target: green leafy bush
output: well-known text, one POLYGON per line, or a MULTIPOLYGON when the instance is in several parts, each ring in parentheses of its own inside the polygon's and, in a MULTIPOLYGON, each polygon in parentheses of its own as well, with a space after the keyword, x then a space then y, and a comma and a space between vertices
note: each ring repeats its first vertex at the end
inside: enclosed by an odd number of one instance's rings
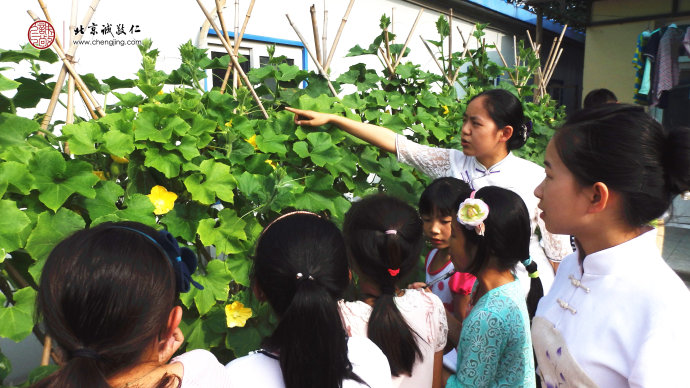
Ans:
MULTIPOLYGON (((457 148, 462 115, 469 95, 458 100, 455 88, 443 83, 441 76, 421 70, 419 65, 402 61, 393 74, 357 64, 336 78, 335 88, 351 85, 356 91, 339 99, 330 95, 326 81, 318 75, 286 64, 285 58, 271 55, 268 65, 248 73, 270 116, 265 120, 246 88, 240 88, 234 95, 202 90, 199 84, 207 69, 227 67, 228 57, 211 60, 204 51, 187 42, 180 47, 182 65, 169 74, 156 69, 157 52, 147 40, 140 46, 142 65, 134 79, 98 79, 88 74, 83 77, 91 91, 117 99, 105 107, 106 116, 98 119, 77 118, 75 123, 62 126, 59 136, 52 125, 45 131, 40 128, 41 115, 29 119, 18 114, 16 109, 35 107, 39 100, 49 98, 54 85, 51 75, 42 73, 39 65, 58 61, 54 54, 26 46, 19 50, 0 50, 0 62, 29 62, 32 76, 12 80, 0 75, 0 91, 16 91, 12 98, 0 93, 0 287, 0 337, 19 341, 36 331, 33 314, 36 289, 43 263, 54 245, 74 231, 108 221, 132 220, 169 231, 182 243, 197 249, 201 266, 194 278, 206 288, 181 295, 184 312, 182 326, 188 349, 209 348, 224 362, 255 349, 276 323, 267 306, 254 299, 248 288, 251 251, 262 228, 280 213, 292 209, 305 209, 327 215, 339 223, 350 205, 349 198, 385 191, 415 203, 427 179, 395 158, 343 132, 317 129, 309 132, 294 125, 292 114, 282 109, 286 106, 336 113, 388 127, 423 144, 457 148), (252 309, 252 315, 243 327, 227 327, 225 308, 235 300, 252 309), (165 189, 163 197, 151 192, 157 185, 165 189)), ((534 135, 519 154, 538 162, 555 125, 562 117, 562 109, 546 98, 538 104, 525 103, 527 115, 534 121, 534 135)), ((470 63, 459 84, 471 94, 492 86, 504 69, 487 59, 487 45, 482 45, 461 61, 459 53, 453 53, 453 68, 470 63)), ((377 55, 384 38, 380 34, 366 50, 356 46, 349 55, 377 55)), ((448 31, 441 18, 438 24, 441 37, 435 44, 441 48, 448 31)), ((8 361, 0 354, 0 379, 6 376, 8 361)), ((532 88, 513 89, 515 93, 528 98, 532 88)), ((393 45, 392 52, 399 54, 403 47, 393 45)), ((473 38, 482 39, 481 25, 473 38)))

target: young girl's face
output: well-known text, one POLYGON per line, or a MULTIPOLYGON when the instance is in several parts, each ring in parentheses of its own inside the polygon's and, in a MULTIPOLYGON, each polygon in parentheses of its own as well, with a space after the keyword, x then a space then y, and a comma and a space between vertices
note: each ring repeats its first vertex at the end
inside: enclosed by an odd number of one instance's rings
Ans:
POLYGON ((503 134, 503 129, 499 129, 489 114, 485 106, 486 97, 477 97, 469 103, 463 116, 463 123, 461 137, 462 150, 465 155, 479 157, 493 155, 506 151, 506 143, 498 141, 503 134))
POLYGON ((451 223, 451 231, 449 243, 449 248, 451 259, 456 270, 466 273, 472 262, 467 252, 466 243, 462 229, 465 228, 458 221, 454 220, 451 223))
POLYGON ((562 161, 552 140, 547 146, 544 160, 546 176, 542 182, 534 191, 534 195, 540 199, 538 207, 542 210, 541 215, 549 232, 556 234, 566 234, 577 235, 577 231, 582 222, 583 217, 587 212, 588 200, 581 185, 576 180, 574 176, 562 161))
POLYGON ((451 232, 452 216, 443 216, 435 207, 432 215, 422 215, 421 218, 423 222, 423 231, 425 236, 430 242, 433 247, 439 249, 444 249, 449 247, 449 243, 451 232))

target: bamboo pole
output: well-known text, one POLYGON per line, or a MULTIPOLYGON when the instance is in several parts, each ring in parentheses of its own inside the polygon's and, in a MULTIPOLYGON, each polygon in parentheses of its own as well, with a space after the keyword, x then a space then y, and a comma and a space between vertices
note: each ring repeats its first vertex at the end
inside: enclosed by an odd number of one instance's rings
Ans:
MULTIPOLYGON (((245 84, 250 91, 255 101, 258 105, 262 112, 265 118, 268 119, 268 115, 254 89, 243 70, 241 68, 237 60, 237 58, 229 44, 222 36, 219 36, 221 42, 229 54, 233 64, 236 70, 239 74, 245 84)), ((218 31, 218 27, 216 25, 212 17, 206 9, 201 2, 201 0, 196 0, 199 6, 214 30, 218 31)))
POLYGON ((445 79, 447 80, 449 84, 453 84, 451 80, 445 72, 443 68, 436 57, 433 52, 424 38, 420 35, 420 38, 424 44, 430 54, 434 60, 445 79))
MULTIPOLYGON (((46 130, 52 118, 53 113, 58 101, 58 98, 65 80, 67 73, 67 67, 63 64, 56 83, 47 109, 41 124, 41 129, 46 130)), ((101 0, 93 0, 88 9, 87 12, 82 20, 82 25, 88 25, 100 1, 101 0)), ((79 90, 80 94, 84 100, 87 108, 94 118, 96 118, 95 114, 89 104, 88 99, 83 92, 79 90)), ((78 45, 75 44, 70 47, 68 54, 71 58, 73 57, 78 45)), ((75 40, 79 41, 83 38, 83 34, 79 34, 69 41, 75 40)))
MULTIPOLYGON (((70 124, 74 122, 74 98, 75 86, 74 81, 71 77, 68 82, 67 109, 66 124, 70 124)), ((69 32, 73 31, 76 27, 77 12, 78 0, 72 0, 72 5, 69 32)), ((70 39, 69 48, 74 44, 70 39)))
POLYGON ((302 35, 292 21, 289 14, 285 14, 288 20, 293 29, 296 33, 310 56, 315 63, 317 67, 320 72, 325 78, 330 89, 334 97, 338 97, 336 92, 327 74, 324 69, 321 65, 316 59, 317 59, 314 54, 310 48, 307 44, 306 41, 302 35))
MULTIPOLYGON (((71 76, 75 79, 76 84, 77 88, 81 88, 94 106, 96 111, 102 116, 105 116, 105 113, 98 103, 92 95, 83 81, 79 75, 71 64, 70 59, 67 58, 64 52, 59 44, 54 46, 54 50, 57 52, 58 56, 63 62, 71 76)), ((34 21, 40 20, 31 10, 27 11, 34 21)), ((55 43, 58 43, 57 38, 55 43)))
POLYGON ((249 21, 255 2, 255 0, 251 0, 249 7, 245 16, 245 18, 241 29, 238 36, 235 37, 235 41, 237 42, 234 46, 234 54, 237 56, 239 52, 240 45, 241 43, 249 21))
POLYGON ((558 62, 560 59, 561 55, 563 51, 563 48, 560 48, 559 52, 552 66, 549 70, 549 72, 546 78, 545 85, 545 87, 549 85, 548 84, 550 81, 551 77, 552 77, 558 62))
MULTIPOLYGON (((235 57, 239 54, 239 50, 243 37, 245 31, 249 21, 255 2, 255 0, 251 0, 250 4, 248 9, 241 29, 239 35, 234 37, 234 45, 233 43, 235 57)), ((232 62, 230 62, 226 71, 223 81, 226 85, 229 79, 229 75, 233 68, 232 62)), ((224 4, 226 0, 220 0, 224 4)))
POLYGON ((319 37, 318 26, 316 18, 316 11, 315 6, 313 3, 310 8, 310 11, 313 31, 316 56, 319 63, 323 65, 321 46, 319 37))
POLYGON ((328 70, 332 59, 334 55, 337 46, 345 25, 347 21, 355 0, 350 0, 348 7, 342 19, 329 53, 328 57, 325 64, 324 69, 328 70))
MULTIPOLYGON (((497 50, 501 60, 506 68, 509 68, 509 67, 505 59, 500 50, 497 50)), ((512 73, 507 69, 506 72, 509 76, 512 82, 517 86, 517 82, 512 73)))
MULTIPOLYGON (((220 22, 221 31, 216 31, 217 35, 220 32, 225 38, 225 39, 229 41, 229 34, 227 29, 225 23, 222 11, 224 4, 224 0, 222 5, 221 2, 223 0, 215 0, 216 8, 216 13, 220 22)), ((225 74, 220 90, 220 93, 224 93, 226 88, 229 77, 229 72, 230 66, 225 74)))
POLYGON ((380 47, 379 46, 379 51, 385 62, 386 66, 391 74, 391 77, 394 73, 394 70, 392 66, 391 62, 388 57, 385 53, 383 49, 380 47))
POLYGON ((384 29, 385 52, 384 56, 389 69, 391 73, 391 76, 394 72, 394 68, 393 70, 391 62, 392 58, 391 56, 390 49, 389 36, 387 26, 385 30, 384 29))
POLYGON ((425 10, 421 7, 413 25, 403 46, 401 52, 396 59, 395 63, 393 66, 394 69, 396 69, 405 53, 407 47, 419 22, 424 11, 425 10))
POLYGON ((452 45, 452 28, 453 10, 451 7, 448 18, 449 26, 448 48, 448 69, 447 73, 449 74, 453 73, 452 66, 452 58, 453 54, 452 45))
POLYGON ((327 31, 328 15, 328 11, 326 8, 326 4, 325 0, 324 1, 324 15, 323 24, 322 45, 322 57, 325 62, 326 59, 328 54, 327 51, 327 31))
POLYGON ((50 336, 46 334, 44 342, 44 344, 41 361, 40 365, 45 366, 49 365, 50 357, 51 356, 52 340, 50 336))
MULTIPOLYGON (((234 35, 236 38, 239 34, 239 0, 235 0, 235 10, 234 17, 235 15, 234 30, 234 35)), ((236 96, 236 91, 239 85, 239 80, 237 74, 237 72, 233 72, 233 96, 236 96)), ((236 42, 233 42, 233 45, 236 45, 236 42)), ((233 54, 235 52, 233 46, 233 54)), ((227 39, 228 44, 230 39, 227 39)), ((234 55, 237 56, 237 54, 234 55)))

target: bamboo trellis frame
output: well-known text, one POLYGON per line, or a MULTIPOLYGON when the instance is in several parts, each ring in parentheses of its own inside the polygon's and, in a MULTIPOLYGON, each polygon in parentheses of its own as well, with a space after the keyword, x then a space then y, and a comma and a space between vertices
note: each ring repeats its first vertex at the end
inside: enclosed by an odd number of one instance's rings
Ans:
MULTIPOLYGON (((229 55, 235 70, 238 73, 245 85, 249 90, 266 119, 269 117, 259 97, 256 93, 247 76, 240 66, 233 49, 225 38, 219 34, 218 37, 229 55)), ((196 1, 212 27, 216 31, 220 31, 218 28, 211 15, 201 2, 201 0, 196 1)))
MULTIPOLYGON (((445 80, 447 81, 449 85, 454 85, 458 77, 461 66, 458 66, 453 72, 452 65, 452 50, 448 55, 449 66, 445 70, 426 40, 420 35, 420 38, 424 44, 427 50, 436 64, 445 80)), ((463 51, 459 59, 464 59, 469 51, 470 37, 473 36, 476 26, 473 25, 467 40, 465 39, 463 34, 458 25, 456 27, 463 43, 463 51)), ((452 34, 452 29, 449 28, 449 39, 452 34)), ((451 50, 451 44, 449 41, 449 50, 451 50)), ((452 8, 451 13, 452 15, 452 8)))

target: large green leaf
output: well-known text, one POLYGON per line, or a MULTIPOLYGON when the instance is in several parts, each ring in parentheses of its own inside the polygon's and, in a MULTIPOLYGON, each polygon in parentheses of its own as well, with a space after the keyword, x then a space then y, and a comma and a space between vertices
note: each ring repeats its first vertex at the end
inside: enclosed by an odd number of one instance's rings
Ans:
POLYGON ((166 225, 167 230, 176 237, 180 237, 187 241, 194 241, 196 237, 196 233, 199 225, 199 221, 208 216, 207 211, 208 207, 200 205, 195 202, 191 201, 187 203, 176 203, 173 209, 161 218, 161 222, 166 225))
POLYGON ((196 274, 192 275, 193 279, 201 284, 204 288, 202 291, 194 287, 190 290, 189 295, 185 295, 185 299, 193 298, 200 314, 203 315, 210 311, 217 301, 223 301, 227 300, 229 292, 229 285, 232 280, 232 274, 228 269, 225 262, 220 260, 211 260, 206 267, 206 274, 202 275, 196 274))
POLYGON ((26 165, 13 161, 0 163, 0 194, 4 194, 5 190, 14 192, 25 195, 29 194, 35 180, 32 174, 30 174, 26 165))
POLYGON ((218 216, 218 220, 210 219, 201 220, 197 231, 203 244, 207 246, 214 245, 219 253, 233 254, 242 252, 244 248, 241 241, 246 241, 247 237, 244 230, 245 222, 237 216, 234 210, 226 208, 219 212, 218 216))
POLYGON ((87 210, 90 218, 93 220, 103 216, 115 214, 119 210, 117 206, 120 197, 124 195, 124 189, 113 181, 101 181, 95 186, 96 193, 95 197, 91 199, 84 199, 84 206, 87 210))
POLYGON ((68 124, 63 127, 62 132, 68 142, 71 153, 78 155, 93 154, 96 150, 95 143, 102 142, 103 136, 99 125, 92 121, 88 122, 82 122, 75 124, 68 124))
MULTIPOLYGON (((13 80, 11 80, 0 74, 0 91, 12 90, 17 89, 21 82, 17 82, 13 80)), ((2 378, 0 378, 0 381, 2 381, 2 378)))
MULTIPOLYGON (((0 307, 0 322, 3 322, 0 326, 0 337, 8 338, 18 343, 25 338, 32 332, 34 324, 33 317, 35 306, 36 291, 30 287, 25 287, 13 293, 14 305, 4 307, 0 307)), ((0 292, 0 306, 5 306, 7 302, 4 294, 0 292)))
POLYGON ((82 217, 75 213, 62 207, 54 215, 47 211, 39 214, 35 228, 31 232, 28 238, 26 246, 26 250, 36 262, 31 271, 33 277, 37 282, 44 262, 48 255, 55 245, 74 232, 85 227, 85 223, 82 217))
POLYGON ((156 148, 148 148, 145 153, 146 158, 144 165, 148 167, 152 167, 163 173, 168 178, 172 178, 177 177, 180 173, 180 168, 183 162, 182 158, 176 151, 160 150, 156 148))
POLYGON ((186 317, 182 320, 180 327, 185 337, 187 343, 186 348, 187 351, 195 349, 207 349, 219 345, 222 341, 226 331, 224 312, 220 306, 215 308, 205 317, 186 317))
POLYGON ((8 200, 0 200, 0 255, 4 258, 5 254, 12 252, 17 249, 23 247, 26 242, 26 238, 22 232, 25 228, 31 224, 29 217, 22 211, 17 208, 15 202, 8 200))
POLYGON ((34 158, 30 163, 29 169, 33 173, 35 178, 34 187, 40 191, 39 200, 52 210, 57 211, 72 194, 77 193, 89 198, 95 197, 95 191, 92 187, 100 180, 93 172, 92 166, 87 162, 75 160, 65 161, 61 153, 51 148, 47 148, 37 151, 34 158))
POLYGON ((200 165, 200 173, 196 173, 185 179, 184 183, 188 191, 192 194, 192 198, 200 203, 209 205, 215 203, 217 197, 224 201, 232 203, 234 198, 233 189, 235 186, 235 181, 230 172, 230 167, 226 164, 209 159, 203 161, 200 165))

